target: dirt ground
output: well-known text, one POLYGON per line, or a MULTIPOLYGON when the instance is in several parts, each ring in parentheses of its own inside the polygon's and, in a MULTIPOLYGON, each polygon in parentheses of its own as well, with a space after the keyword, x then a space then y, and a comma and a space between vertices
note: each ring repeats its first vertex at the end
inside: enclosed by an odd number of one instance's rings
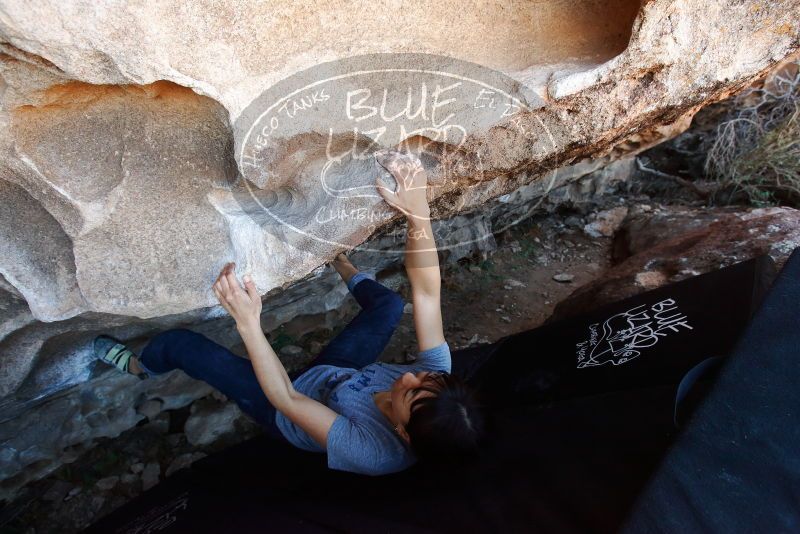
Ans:
MULTIPOLYGON (((595 278, 607 267, 611 242, 610 238, 591 238, 578 228, 562 225, 551 220, 531 221, 509 230, 498 239, 498 249, 486 257, 478 257, 442 267, 442 310, 446 338, 452 349, 492 342, 510 334, 530 329, 540 325, 551 315, 555 305, 569 295, 574 289, 595 278), (573 276, 572 282, 559 282, 553 279, 559 273, 573 276)), ((381 359, 402 360, 396 356, 412 354, 417 350, 412 315, 408 309, 381 359)), ((401 292, 410 301, 409 288, 405 285, 401 292)))

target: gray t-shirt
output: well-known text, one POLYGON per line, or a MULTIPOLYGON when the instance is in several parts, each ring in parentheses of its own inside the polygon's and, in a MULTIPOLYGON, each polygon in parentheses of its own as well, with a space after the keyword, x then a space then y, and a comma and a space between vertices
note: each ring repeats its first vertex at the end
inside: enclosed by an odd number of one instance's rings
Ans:
MULTIPOLYGON (((438 346, 419 353, 416 360, 410 364, 373 363, 359 370, 328 365, 314 366, 293 381, 295 390, 326 405, 339 414, 334 421, 327 436, 328 468, 370 475, 379 475, 401 471, 416 462, 416 458, 410 448, 395 431, 392 425, 373 400, 373 393, 389 390, 393 382, 406 372, 431 371, 451 372, 451 358, 449 345, 445 342, 438 346)), ((278 411, 276 418, 277 426, 288 441, 299 448, 314 452, 326 452, 309 435, 278 411)))

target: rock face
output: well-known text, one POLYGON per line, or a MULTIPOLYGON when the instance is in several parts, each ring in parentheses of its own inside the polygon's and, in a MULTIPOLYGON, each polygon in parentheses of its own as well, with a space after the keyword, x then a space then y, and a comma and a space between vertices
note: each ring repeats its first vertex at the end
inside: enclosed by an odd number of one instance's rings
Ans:
MULTIPOLYGON (((39 281, 17 286, 30 300, 41 299, 41 285, 57 293, 31 311, 42 320, 62 319, 86 309, 137 316, 167 315, 196 307, 197 293, 189 288, 205 286, 219 259, 227 256, 228 231, 222 217, 197 216, 207 210, 206 194, 215 182, 225 182, 229 142, 225 116, 214 102, 173 84, 161 82, 144 87, 93 87, 74 82, 47 88, 34 105, 17 106, 10 115, 10 133, 17 161, 33 179, 43 180, 60 198, 42 199, 41 206, 30 197, 3 205, 22 224, 34 223, 38 232, 17 232, 38 244, 49 242, 48 250, 17 241, 17 249, 6 256, 13 267, 38 270, 17 275, 39 281), (26 262, 23 254, 38 248, 50 261, 38 257, 26 262), (39 224, 22 215, 35 213, 35 207, 48 219, 39 224), (43 205, 62 220, 62 227, 43 209, 43 205), (48 302, 61 307, 47 311, 48 302)), ((16 186, 16 196, 27 195, 16 186)))
MULTIPOLYGON (((120 418, 93 407, 80 413, 101 413, 79 430, 66 428, 60 438, 34 446, 30 426, 19 421, 25 410, 61 390, 104 375, 94 368, 89 341, 101 331, 126 339, 146 337, 157 329, 190 324, 229 346, 237 341, 227 326, 207 323, 224 315, 209 288, 218 271, 228 260, 251 272, 266 301, 263 326, 271 329, 300 313, 323 313, 338 306, 346 294, 322 265, 339 251, 360 245, 362 265, 378 270, 398 264, 398 216, 392 212, 367 221, 352 216, 326 227, 313 239, 287 237, 290 229, 308 230, 321 209, 340 214, 381 208, 372 182, 370 156, 376 149, 403 144, 420 155, 433 184, 432 208, 443 256, 452 261, 494 240, 491 233, 531 213, 549 193, 559 194, 588 174, 678 133, 701 106, 741 89, 799 50, 800 0, 748 1, 592 0, 588 2, 493 1, 477 7, 458 2, 417 2, 399 9, 373 2, 309 4, 231 0, 176 5, 44 0, 33 3, 0 0, 0 269, 0 435, 18 444, 0 450, 4 475, 10 478, 30 465, 45 473, 54 451, 103 433, 107 418, 114 434, 143 416, 120 403, 120 418), (248 125, 258 124, 259 98, 289 80, 310 82, 323 71, 334 79, 345 58, 368 57, 387 95, 379 118, 397 128, 390 111, 405 107, 410 78, 386 73, 415 60, 405 53, 433 54, 434 66, 475 68, 503 83, 515 105, 511 113, 492 111, 495 101, 486 95, 458 108, 462 128, 436 130, 462 134, 457 142, 434 135, 419 117, 384 137, 378 123, 348 134, 346 121, 330 136, 327 123, 303 114, 341 96, 337 92, 298 97, 292 130, 271 138, 263 128, 256 174, 246 155, 248 125), (282 215, 284 225, 268 225, 238 195, 244 191, 282 215), (309 194, 311 177, 325 175, 335 162, 326 196, 309 194), (367 193, 342 197, 336 192, 360 187, 367 193), (331 149, 345 153, 367 157, 332 158, 331 149)), ((74 415, 77 405, 63 399, 52 406, 74 415)), ((335 88, 349 94, 360 87, 344 82, 335 88)))
MULTIPOLYGON (((434 210, 437 218, 475 206, 545 175, 549 170, 578 159, 629 152, 671 134, 701 105, 737 89, 798 48, 798 2, 693 2, 595 0, 578 8, 562 2, 484 6, 490 9, 466 13, 460 3, 418 4, 400 13, 380 8, 380 16, 368 16, 377 6, 364 4, 355 29, 351 5, 333 4, 313 14, 307 6, 241 2, 193 4, 192 10, 152 5, 99 8, 92 2, 0 3, 0 39, 6 42, 2 59, 2 179, 20 186, 56 220, 42 227, 42 238, 57 245, 48 252, 60 272, 19 272, 30 244, 5 256, 0 272, 30 300, 35 318, 56 321, 88 310, 147 318, 179 313, 216 304, 208 285, 224 261, 255 268, 255 281, 264 293, 307 275, 340 249, 359 244, 390 220, 331 229, 330 246, 318 240, 301 250, 250 223, 225 198, 244 163, 233 148, 244 141, 231 128, 249 104, 278 81, 322 61, 369 53, 389 54, 374 58, 374 69, 389 69, 399 60, 390 54, 408 51, 444 54, 503 70, 542 98, 527 110, 469 129, 455 151, 434 153, 426 163, 432 176, 448 170, 446 183, 438 187, 434 210), (532 143, 525 132, 549 135, 532 143), (352 35, 373 36, 354 43, 352 35)), ((268 183, 255 184, 268 194, 287 195, 305 189, 298 163, 314 169, 322 161, 311 131, 300 131, 283 140, 269 167, 279 173, 268 183)), ((357 161, 339 172, 349 180, 370 170, 357 161)), ((389 90, 408 81, 388 79, 389 90)), ((375 194, 357 206, 375 206, 375 194)), ((391 93, 397 105, 408 95, 391 93)))
POLYGON ((639 10, 639 0, 592 0, 580 3, 579 9, 569 2, 492 1, 471 7, 456 1, 437 2, 425 0, 398 8, 369 1, 337 1, 323 5, 228 0, 222 4, 208 1, 170 7, 147 3, 139 5, 114 4, 99 9, 93 1, 72 2, 69 6, 47 1, 32 5, 3 1, 0 32, 10 44, 47 60, 73 78, 96 84, 149 84, 163 79, 194 89, 222 103, 235 116, 266 87, 310 65, 366 53, 408 51, 453 55, 495 68, 520 71, 535 65, 569 62, 596 62, 611 58, 625 48, 634 18, 639 10))

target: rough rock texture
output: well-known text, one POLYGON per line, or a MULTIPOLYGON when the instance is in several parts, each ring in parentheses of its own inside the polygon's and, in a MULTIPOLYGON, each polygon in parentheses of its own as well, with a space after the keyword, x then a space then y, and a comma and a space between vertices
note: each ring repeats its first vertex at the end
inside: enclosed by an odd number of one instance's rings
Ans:
POLYGON ((517 71, 536 65, 569 62, 601 62, 624 50, 640 0, 593 0, 581 2, 578 10, 572 2, 491 1, 473 5, 455 1, 419 1, 398 6, 361 0, 356 2, 337 1, 320 5, 300 2, 202 1, 172 6, 147 2, 117 3, 80 0, 67 3, 46 1, 33 3, 2 2, 0 32, 13 46, 46 59, 70 77, 96 84, 147 84, 163 79, 190 87, 219 101, 235 116, 266 87, 308 66, 349 56, 369 53, 409 51, 453 55, 495 68, 517 71))
MULTIPOLYGON (((223 315, 209 287, 220 267, 229 260, 251 270, 266 301, 263 323, 268 330, 299 314, 325 313, 337 307, 346 294, 331 272, 322 267, 337 251, 362 244, 361 264, 376 271, 399 263, 397 217, 383 216, 375 223, 352 221, 327 228, 326 240, 291 242, 277 229, 264 227, 236 200, 237 191, 250 187, 279 207, 293 223, 304 229, 317 209, 372 209, 379 205, 377 194, 343 200, 308 195, 306 179, 326 166, 326 146, 318 123, 277 141, 268 166, 270 181, 250 176, 238 149, 244 142, 240 121, 257 97, 280 81, 319 63, 362 54, 420 52, 444 55, 498 69, 537 96, 513 116, 471 124, 456 148, 441 140, 423 160, 437 189, 432 205, 446 258, 452 260, 494 241, 491 233, 530 213, 547 193, 564 194, 587 174, 681 131, 699 107, 741 89, 799 48, 800 0, 754 1, 593 0, 589 2, 418 2, 402 7, 373 2, 312 4, 226 0, 175 5, 148 2, 0 0, 0 217, 4 230, 0 243, 0 464, 7 488, 52 469, 65 448, 131 426, 143 417, 120 381, 95 368, 89 342, 99 332, 140 341, 158 329, 190 324, 230 347, 237 342, 228 322, 208 322, 223 315), (45 404, 68 421, 50 441, 41 441, 24 416, 27 410, 45 404), (101 403, 54 395, 92 379, 115 384, 101 403)), ((341 186, 359 185, 374 168, 355 158, 339 162, 335 177, 341 186)), ((402 106, 406 80, 389 78, 390 107, 402 106)), ((375 58, 375 69, 393 68, 397 59, 387 55, 375 58)), ((418 148, 427 138, 410 135, 418 148)), ((341 146, 350 139, 340 136, 332 139, 341 146)))
MULTIPOLYGON (((219 259, 228 257, 229 238, 225 222, 207 205, 206 194, 216 181, 225 183, 230 142, 226 118, 217 104, 186 89, 163 81, 144 87, 96 87, 74 81, 52 86, 13 108, 4 140, 13 156, 4 161, 0 183, 6 191, 2 210, 22 228, 10 227, 4 275, 30 301, 33 314, 41 320, 60 320, 88 310, 139 316, 156 316, 185 311, 198 307, 196 288, 203 287, 216 270, 219 259), (40 202, 9 181, 25 186, 40 202)), ((7 68, 12 71, 30 68, 18 63, 7 68)))
POLYGON ((647 207, 628 217, 615 238, 615 253, 618 263, 600 278, 580 288, 557 306, 551 320, 557 320, 632 296, 639 293, 766 254, 773 258, 779 270, 792 251, 800 245, 800 211, 789 208, 754 209, 743 211, 739 208, 697 209, 673 207, 651 209, 647 207))
MULTIPOLYGON (((562 164, 615 151, 625 153, 675 132, 699 106, 740 87, 798 48, 798 0, 765 3, 718 0, 712 3, 655 1, 595 1, 578 9, 563 3, 497 3, 473 13, 456 3, 419 4, 400 11, 380 8, 381 17, 368 16, 379 5, 328 5, 322 9, 265 2, 192 3, 192 10, 147 3, 98 7, 95 2, 0 3, 0 38, 8 43, 3 58, 2 135, 3 179, 22 185, 61 225, 48 230, 48 239, 75 256, 52 251, 63 271, 56 283, 33 285, 9 280, 30 300, 43 302, 32 310, 39 320, 60 319, 87 310, 152 318, 215 305, 208 283, 225 260, 261 267, 253 275, 262 292, 281 287, 311 272, 343 247, 315 242, 310 250, 297 250, 245 221, 224 199, 235 173, 230 126, 252 99, 279 80, 324 60, 371 52, 415 52, 443 53, 504 70, 535 88, 546 100, 537 108, 471 131, 459 148, 427 163, 434 177, 448 169, 447 181, 438 188, 435 216, 451 214, 513 190, 562 164), (530 142, 528 132, 549 132, 547 141, 530 142), (74 297, 59 306, 53 296, 62 292, 74 297), (74 270, 72 284, 62 277, 74 270), (213 98, 199 97, 183 85, 213 98), (552 67, 569 60, 573 67, 552 67)), ((300 132, 294 145, 289 138, 273 169, 294 168, 290 163, 299 159, 314 169, 320 154, 307 152, 308 132, 300 132)), ((289 173, 264 186, 268 194, 304 189, 289 173)), ((369 236, 362 229, 341 225, 335 241, 355 245, 369 236)), ((380 199, 374 194, 357 205, 372 208, 380 199)), ((6 257, 4 263, 20 264, 18 254, 6 257)), ((393 66, 389 56, 376 69, 393 66)))
POLYGON ((194 445, 204 445, 212 443, 220 436, 235 431, 235 421, 244 415, 234 402, 229 402, 221 405, 203 405, 193 404, 191 414, 185 423, 184 430, 188 442, 194 445))

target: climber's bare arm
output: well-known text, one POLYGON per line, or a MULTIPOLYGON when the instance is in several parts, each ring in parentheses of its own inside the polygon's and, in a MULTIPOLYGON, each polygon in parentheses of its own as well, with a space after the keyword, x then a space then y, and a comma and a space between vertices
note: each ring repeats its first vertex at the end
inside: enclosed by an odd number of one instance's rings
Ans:
POLYGON ((388 204, 404 213, 408 222, 408 232, 405 252, 405 264, 412 290, 413 316, 420 351, 430 349, 444 342, 443 326, 440 294, 441 280, 437 249, 430 221, 430 211, 427 199, 427 175, 418 158, 393 152, 379 151, 376 155, 377 161, 393 175, 397 184, 396 191, 392 191, 379 181, 375 185, 388 204))
POLYGON ((323 447, 327 449, 327 438, 328 432, 338 414, 326 406, 294 390, 293 386, 282 364, 264 336, 260 323, 261 299, 253 282, 245 275, 245 289, 240 286, 233 271, 234 264, 229 263, 223 269, 213 286, 213 291, 223 307, 235 318, 237 328, 244 342, 259 383, 270 403, 323 447))
POLYGON ((445 341, 443 330, 440 293, 441 284, 440 271, 434 238, 429 220, 421 221, 409 216, 405 261, 406 268, 412 289, 413 317, 420 352, 437 346, 445 341))

